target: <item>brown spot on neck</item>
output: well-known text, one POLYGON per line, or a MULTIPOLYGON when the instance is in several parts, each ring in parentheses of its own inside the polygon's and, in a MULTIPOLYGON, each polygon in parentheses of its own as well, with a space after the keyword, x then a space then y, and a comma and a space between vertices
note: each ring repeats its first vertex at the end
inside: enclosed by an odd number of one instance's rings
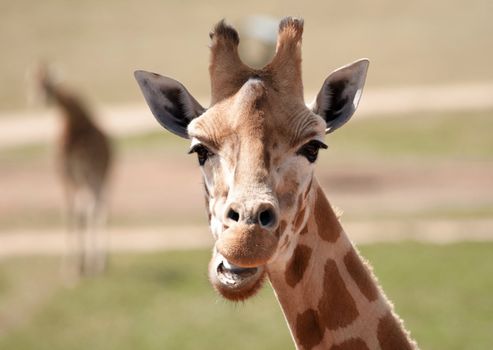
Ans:
POLYGON ((323 338, 324 332, 323 327, 321 327, 319 319, 316 311, 312 309, 309 309, 304 312, 298 315, 296 319, 296 324, 295 335, 299 343, 304 350, 310 350, 321 342, 323 338))
POLYGON ((371 273, 355 250, 356 249, 351 249, 344 258, 344 263, 351 277, 355 282, 360 290, 370 302, 376 300, 379 294, 376 284, 371 275, 371 273))
POLYGON ((323 285, 323 294, 318 306, 321 318, 326 328, 333 330, 338 328, 347 326, 353 322, 359 315, 355 301, 349 292, 339 271, 336 263, 333 259, 329 259, 325 265, 323 285))
POLYGON ((329 350, 370 350, 364 341, 360 338, 351 338, 337 345, 332 346, 329 350))
POLYGON ((390 311, 384 317, 380 319, 378 326, 377 333, 378 340, 382 350, 393 350, 397 349, 402 350, 410 350, 414 349, 414 347, 398 321, 390 311))
POLYGON ((338 239, 342 230, 340 224, 322 190, 319 188, 317 192, 317 196, 314 211, 315 218, 317 225, 318 229, 318 233, 323 240, 333 243, 338 239))
POLYGON ((286 281, 289 286, 293 288, 301 281, 308 266, 310 258, 312 253, 312 249, 305 245, 299 244, 295 249, 291 258, 287 264, 285 275, 286 281))

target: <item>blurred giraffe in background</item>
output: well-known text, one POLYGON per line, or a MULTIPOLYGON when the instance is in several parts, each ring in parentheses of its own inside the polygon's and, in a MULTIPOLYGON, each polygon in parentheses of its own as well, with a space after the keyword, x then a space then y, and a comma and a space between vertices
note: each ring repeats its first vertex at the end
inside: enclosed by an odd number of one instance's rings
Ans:
POLYGON ((67 219, 67 250, 62 263, 63 273, 70 277, 99 274, 105 270, 107 261, 107 238, 103 228, 105 219, 105 197, 112 160, 112 154, 111 143, 108 137, 96 124, 90 111, 79 96, 56 81, 47 66, 39 64, 34 71, 34 77, 39 91, 49 103, 55 104, 61 115, 61 130, 57 144, 58 168, 61 180, 65 191, 67 219))

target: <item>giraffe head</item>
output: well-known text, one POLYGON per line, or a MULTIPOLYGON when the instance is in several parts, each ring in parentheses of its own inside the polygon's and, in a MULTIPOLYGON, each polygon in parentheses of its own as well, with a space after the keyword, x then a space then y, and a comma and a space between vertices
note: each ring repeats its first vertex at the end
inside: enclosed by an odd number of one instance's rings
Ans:
POLYGON ((319 149, 328 147, 323 143, 324 136, 346 123, 357 107, 366 76, 368 60, 361 60, 336 70, 326 78, 316 99, 310 107, 305 106, 301 74, 301 42, 303 27, 303 20, 287 17, 280 22, 276 53, 271 62, 262 69, 253 69, 243 64, 238 54, 239 37, 236 31, 221 20, 211 33, 211 62, 209 67, 211 82, 211 105, 207 109, 201 106, 182 84, 170 78, 138 70, 135 75, 150 109, 160 124, 173 133, 191 140, 190 153, 196 153, 202 173, 210 226, 215 242, 209 273, 212 284, 225 297, 232 300, 242 300, 254 294, 262 284, 267 266, 281 255, 280 242, 299 231, 306 212, 305 203, 311 186, 315 163, 319 149))
POLYGON ((39 61, 30 66, 26 71, 25 78, 26 79, 28 103, 33 105, 40 104, 46 104, 52 101, 54 91, 60 86, 62 81, 61 72, 52 64, 48 64, 47 62, 39 61))

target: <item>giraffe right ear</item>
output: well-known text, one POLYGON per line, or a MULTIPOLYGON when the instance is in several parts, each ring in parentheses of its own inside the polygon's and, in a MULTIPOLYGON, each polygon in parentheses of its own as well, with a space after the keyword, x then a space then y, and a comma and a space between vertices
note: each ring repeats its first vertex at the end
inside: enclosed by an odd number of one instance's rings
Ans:
POLYGON ((324 82, 320 91, 311 107, 312 111, 322 117, 326 122, 326 133, 330 133, 342 126, 349 120, 357 108, 362 92, 364 86, 369 63, 368 59, 362 59, 340 68, 330 74, 324 82))
POLYGON ((139 70, 133 73, 141 89, 147 103, 150 109, 157 120, 164 128, 181 137, 188 138, 187 126, 192 120, 205 112, 205 108, 201 106, 197 100, 193 97, 183 85, 176 80, 153 73, 139 70))

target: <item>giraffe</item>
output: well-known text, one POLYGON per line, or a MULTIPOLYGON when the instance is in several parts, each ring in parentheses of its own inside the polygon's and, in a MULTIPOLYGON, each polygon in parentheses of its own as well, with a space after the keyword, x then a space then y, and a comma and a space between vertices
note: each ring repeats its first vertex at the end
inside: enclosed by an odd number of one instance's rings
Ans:
POLYGON ((263 69, 254 69, 243 64, 238 54, 239 37, 235 29, 221 21, 211 31, 211 59, 209 69, 211 81, 211 105, 207 109, 201 106, 182 84, 175 80, 145 71, 135 71, 135 77, 152 112, 162 126, 177 135, 191 140, 190 153, 196 153, 202 173, 209 224, 215 242, 209 267, 209 279, 216 290, 227 299, 235 301, 247 299, 255 294, 267 278, 270 282, 282 309, 297 349, 361 350, 366 349, 417 349, 416 345, 377 282, 369 265, 361 256, 344 231, 314 174, 314 167, 319 151, 326 148, 324 136, 336 130, 348 121, 357 107, 363 88, 369 63, 365 58, 336 70, 326 78, 314 102, 309 107, 304 102, 301 72, 301 47, 303 20, 287 16, 280 22, 275 57, 263 69))
POLYGON ((105 216, 104 200, 112 158, 112 152, 109 138, 94 122, 91 113, 79 97, 71 91, 55 81, 52 74, 46 65, 40 64, 35 71, 35 76, 39 89, 49 102, 53 102, 58 108, 62 117, 62 128, 57 147, 58 155, 58 169, 65 193, 68 225, 67 236, 68 249, 65 254, 62 265, 63 271, 67 278, 79 277, 83 275, 97 274, 104 271, 106 267, 106 237, 101 229, 105 216))

